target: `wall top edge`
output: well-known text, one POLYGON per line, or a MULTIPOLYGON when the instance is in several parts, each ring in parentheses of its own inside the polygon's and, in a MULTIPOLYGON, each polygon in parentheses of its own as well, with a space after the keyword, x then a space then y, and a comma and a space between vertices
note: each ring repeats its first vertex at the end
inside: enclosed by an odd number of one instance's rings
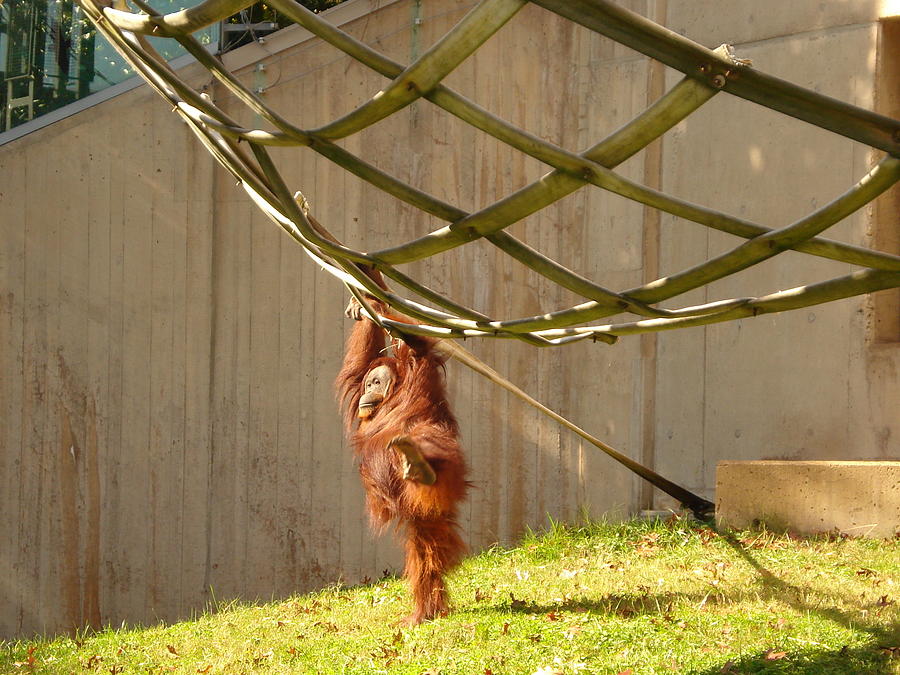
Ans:
MULTIPOLYGON (((264 43, 254 42, 224 54, 221 59, 229 71, 234 72, 310 40, 317 38, 314 34, 298 25, 292 25, 265 37, 264 43)), ((344 0, 346 1, 321 13, 322 17, 327 17, 332 24, 338 27, 401 1, 402 0, 344 0)))
MULTIPOLYGON (((145 82, 136 75, 123 81, 54 111, 17 126, 0 134, 0 146, 5 145, 139 87, 145 82)), ((274 55, 316 37, 315 35, 295 24, 267 36, 264 43, 251 43, 223 55, 222 59, 228 69, 234 71, 274 55)), ((397 0, 347 0, 340 4, 323 12, 335 26, 340 26, 401 1, 397 0)), ((197 62, 190 54, 171 60, 170 64, 176 71, 197 62)))
POLYGON ((831 466, 836 468, 855 467, 893 467, 900 468, 900 461, 890 460, 872 459, 874 460, 723 460, 718 462, 718 468, 729 467, 814 467, 818 468, 831 466))

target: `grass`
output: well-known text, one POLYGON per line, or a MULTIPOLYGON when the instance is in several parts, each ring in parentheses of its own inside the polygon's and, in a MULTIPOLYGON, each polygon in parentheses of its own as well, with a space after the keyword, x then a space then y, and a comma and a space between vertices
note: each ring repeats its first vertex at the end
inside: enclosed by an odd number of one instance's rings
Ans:
POLYGON ((400 628, 394 623, 408 611, 408 596, 402 581, 392 578, 353 588, 338 587, 266 605, 228 604, 191 621, 165 626, 111 629, 78 636, 0 643, 0 673, 374 673, 468 675, 583 673, 640 675, 656 673, 726 674, 772 673, 835 674, 900 674, 900 539, 881 541, 828 538, 800 539, 764 532, 719 534, 702 525, 678 520, 564 527, 553 523, 546 534, 529 534, 517 549, 496 548, 468 559, 450 579, 455 613, 415 628, 400 628))

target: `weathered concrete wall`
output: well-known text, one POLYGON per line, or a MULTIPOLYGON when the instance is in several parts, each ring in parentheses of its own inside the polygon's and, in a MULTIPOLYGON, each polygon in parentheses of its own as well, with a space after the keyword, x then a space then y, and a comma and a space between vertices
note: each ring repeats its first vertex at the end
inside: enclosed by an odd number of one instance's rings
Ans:
POLYGON ((213 228, 213 161, 144 88, 0 148, 0 197, 2 305, 0 312, 0 417, 0 634, 63 629, 73 625, 171 616, 205 600, 207 520, 210 468, 211 255, 213 228))
POLYGON ((717 477, 716 520, 727 527, 742 529, 764 524, 768 528, 803 534, 837 533, 853 537, 892 538, 900 534, 900 461, 770 461, 722 461, 718 466, 717 477))
MULTIPOLYGON (((358 477, 341 435, 331 389, 345 330, 343 289, 258 213, 155 94, 141 88, 0 148, 0 284, 0 635, 61 630, 75 625, 177 619, 215 597, 265 598, 398 569, 401 555, 390 539, 373 540, 367 532, 358 477)), ((507 342, 469 343, 477 354, 526 390, 629 455, 653 460, 660 471, 710 496, 718 458, 897 458, 900 432, 899 344, 869 345, 866 299, 801 312, 646 338, 539 351, 507 342)), ((632 178, 767 224, 783 224, 844 191, 873 161, 867 149, 722 95, 619 171, 632 178)), ((464 510, 463 529, 472 548, 515 539, 524 527, 589 513, 623 515, 650 503, 639 482, 600 454, 463 368, 450 366, 451 391, 476 485, 464 510)), ((571 149, 584 149, 637 115, 673 77, 634 53, 529 5, 447 80, 448 84, 500 116, 571 149)), ((872 108, 878 3, 741 4, 634 1, 629 6, 709 45, 728 40, 762 69, 872 108)), ((619 290, 638 285, 658 268, 662 275, 734 244, 726 236, 649 212, 591 188, 513 227, 524 240, 589 277, 619 290)), ((477 209, 540 177, 545 170, 422 101, 343 144, 373 163, 466 210, 477 209)), ((384 86, 384 79, 291 28, 277 37, 228 56, 275 108, 302 126, 313 127, 353 108, 384 86)), ((307 150, 274 152, 291 188, 304 190, 318 218, 343 239, 363 249, 405 240, 441 225, 381 194, 307 150)), ((572 304, 577 300, 478 242, 406 270, 440 291, 491 314, 526 316, 572 304)), ((423 22, 414 40, 410 3, 352 0, 332 13, 352 33, 401 62, 429 46, 473 5, 469 0, 423 2, 423 22)), ((731 293, 768 292, 843 271, 841 266, 790 254, 689 297, 697 302, 731 293)), ((871 235, 869 213, 859 213, 837 229, 848 242, 865 243, 871 235)), ((239 119, 254 123, 220 87, 210 93, 239 119)), ((189 76, 199 84, 209 77, 197 68, 189 76)))
MULTIPOLYGON (((897 341, 873 345, 871 300, 861 298, 802 311, 660 335, 656 430, 658 468, 699 489, 711 488, 717 462, 726 459, 839 459, 896 458, 900 449, 900 350, 897 341), (688 447, 692 461, 683 461, 688 447)), ((872 167, 873 155, 863 146, 732 97, 717 96, 666 138, 663 187, 676 195, 772 226, 784 226, 838 196, 872 167)), ((876 71, 879 24, 872 21, 879 3, 854 2, 769 4, 719 3, 712 12, 706 3, 669 2, 670 27, 710 46, 724 39, 734 40, 737 52, 766 72, 871 110, 876 107, 876 71)), ((773 291, 839 275, 844 266, 818 258, 789 253, 694 292, 695 302, 773 291)), ((733 237, 664 217, 661 241, 662 274, 696 263, 733 245, 733 237)), ((886 233, 900 229, 896 210, 882 209, 879 221, 873 223, 872 210, 861 211, 828 231, 828 237, 868 246, 877 236, 887 250, 886 233)), ((896 199, 897 187, 879 202, 896 199)), ((900 311, 896 302, 881 313, 900 311)))

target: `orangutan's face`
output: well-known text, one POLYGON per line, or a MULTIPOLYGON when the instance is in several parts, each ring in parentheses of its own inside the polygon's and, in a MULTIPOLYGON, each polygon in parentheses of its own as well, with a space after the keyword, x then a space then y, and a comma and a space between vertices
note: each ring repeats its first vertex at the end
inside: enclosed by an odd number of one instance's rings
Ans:
POLYGON ((367 418, 372 416, 378 407, 389 395, 395 379, 394 373, 388 365, 382 364, 372 369, 366 374, 363 385, 363 393, 359 401, 358 418, 367 418))

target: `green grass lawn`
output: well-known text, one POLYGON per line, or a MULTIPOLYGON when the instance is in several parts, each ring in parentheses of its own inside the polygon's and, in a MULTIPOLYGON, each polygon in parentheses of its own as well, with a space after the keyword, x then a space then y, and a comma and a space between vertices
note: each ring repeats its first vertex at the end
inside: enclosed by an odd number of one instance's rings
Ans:
POLYGON ((635 522, 552 528, 545 534, 528 536, 515 550, 496 548, 467 560, 451 577, 451 596, 456 610, 451 615, 410 629, 395 624, 410 608, 404 583, 392 578, 361 587, 339 587, 270 604, 221 606, 199 618, 169 626, 108 630, 71 638, 0 643, 0 673, 412 673, 485 675, 514 674, 589 673, 642 675, 652 673, 732 674, 745 673, 871 674, 900 673, 900 540, 799 539, 768 533, 719 533, 700 525, 678 520, 671 522, 635 522))

